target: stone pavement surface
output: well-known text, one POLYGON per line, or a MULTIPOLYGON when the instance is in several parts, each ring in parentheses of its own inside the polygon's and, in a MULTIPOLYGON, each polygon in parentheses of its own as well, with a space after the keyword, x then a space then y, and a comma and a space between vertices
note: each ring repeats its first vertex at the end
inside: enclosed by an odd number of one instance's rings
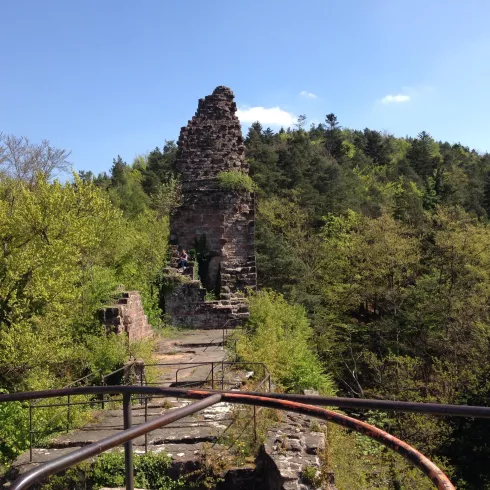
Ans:
MULTIPOLYGON (((165 451, 172 457, 174 464, 189 469, 195 469, 202 450, 202 443, 214 444, 214 450, 224 450, 216 442, 217 438, 232 421, 230 404, 220 403, 147 434, 147 450, 157 452, 165 451)), ((33 453, 33 462, 29 462, 29 452, 20 455, 12 465, 10 474, 21 474, 38 465, 114 434, 123 429, 123 413, 121 407, 98 411, 95 415, 94 420, 80 429, 55 437, 42 448, 34 448, 33 453)), ((174 338, 163 338, 158 341, 155 357, 157 363, 206 362, 219 362, 226 359, 227 353, 224 348, 221 330, 196 330, 178 332, 174 338)), ((189 400, 167 397, 153 399, 147 404, 147 420, 160 416, 166 412, 190 404, 189 400)), ((196 365, 179 373, 179 382, 194 385, 210 377, 210 365, 196 365)), ((155 385, 169 386, 174 383, 177 369, 182 366, 177 365, 150 367, 155 385)), ((137 404, 132 407, 132 426, 145 422, 145 406, 137 404)), ((145 436, 133 440, 134 451, 138 454, 145 453, 145 436)), ((217 368, 217 377, 222 372, 217 368)), ((236 379, 237 387, 241 379, 236 379)))
POLYGON ((200 363, 218 362, 226 360, 226 352, 223 345, 223 337, 222 330, 194 330, 183 332, 178 334, 178 338, 170 339, 161 339, 158 343, 155 358, 157 363, 182 363, 189 362, 196 363, 195 367, 179 366, 160 367, 152 372, 153 376, 157 377, 158 384, 168 386, 176 382, 176 370, 184 367, 186 368, 178 372, 178 382, 188 384, 205 380, 210 375, 211 367, 208 365, 196 365, 200 363))

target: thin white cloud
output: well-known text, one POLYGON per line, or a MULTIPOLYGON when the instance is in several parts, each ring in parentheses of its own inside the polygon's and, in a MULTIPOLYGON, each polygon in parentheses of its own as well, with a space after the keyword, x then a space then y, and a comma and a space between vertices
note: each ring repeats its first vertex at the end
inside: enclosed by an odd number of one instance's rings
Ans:
POLYGON ((311 92, 309 92, 305 90, 304 90, 300 92, 300 96, 301 96, 308 99, 316 99, 317 97, 317 95, 311 92))
POLYGON ((281 109, 278 107, 267 108, 258 106, 256 107, 242 107, 237 110, 237 117, 240 119, 241 123, 252 123, 258 121, 262 124, 276 126, 291 126, 296 122, 296 118, 293 114, 281 109))
POLYGON ((410 101, 411 97, 408 95, 396 94, 398 95, 387 95, 381 99, 382 104, 402 103, 410 101))

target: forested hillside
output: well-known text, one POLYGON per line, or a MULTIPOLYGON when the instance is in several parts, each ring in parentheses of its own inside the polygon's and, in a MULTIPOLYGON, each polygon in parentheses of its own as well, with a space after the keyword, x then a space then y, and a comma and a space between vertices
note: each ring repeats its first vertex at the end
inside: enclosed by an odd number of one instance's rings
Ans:
MULTIPOLYGON (((255 123, 246 136, 252 177, 258 185, 258 266, 260 286, 283 292, 290 301, 300 303, 307 309, 316 333, 316 347, 327 371, 333 374, 342 395, 446 403, 487 405, 490 393, 489 375, 490 303, 490 154, 482 155, 459 144, 435 141, 425 131, 413 138, 398 138, 372 130, 356 131, 341 128, 333 114, 329 114, 324 124, 305 130, 303 117, 298 120, 297 129, 275 133, 255 123)), ((490 428, 487 422, 406 415, 377 415, 371 420, 414 445, 437 460, 445 462, 459 488, 490 488, 488 437, 490 428)))
MULTIPOLYGON (((361 131, 342 128, 333 114, 327 115, 325 123, 305 129, 306 117, 300 117, 295 128, 275 132, 254 123, 246 136, 247 156, 257 195, 257 250, 259 285, 283 294, 287 301, 305 308, 315 334, 311 344, 322 364, 308 354, 297 361, 305 374, 305 359, 310 359, 315 373, 322 369, 336 382, 339 395, 462 404, 488 405, 490 390, 490 226, 490 157, 458 144, 434 141, 427 132, 403 139, 368 129, 361 131)), ((117 285, 142 290, 146 307, 155 322, 161 314, 159 292, 162 268, 165 263, 169 212, 179 201, 179 182, 173 170, 177 147, 172 141, 129 164, 116 157, 108 173, 81 172, 68 183, 53 181, 53 171, 66 169, 66 154, 60 153, 53 165, 33 151, 31 143, 19 139, 27 165, 17 165, 4 136, 1 159, 3 173, 0 182, 0 231, 2 242, 0 293, 0 386, 11 391, 53 386, 104 363, 119 362, 126 352, 115 339, 104 340, 93 313, 111 297, 117 285)), ((444 465, 460 489, 490 488, 488 436, 490 428, 487 422, 406 415, 358 413, 405 440, 444 465)), ((261 315, 270 317, 267 301, 280 305, 283 298, 273 295, 259 301, 261 315)), ((0 447, 3 454, 15 453, 19 440, 13 440, 5 426, 7 447, 0 447)), ((394 465, 389 488, 404 488, 394 465)), ((301 386, 301 382, 286 370, 284 376, 291 386, 301 386)), ((288 325, 283 317, 277 324, 288 325)))
MULTIPOLYGON (((295 127, 277 132, 254 123, 246 136, 247 156, 257 195, 257 245, 259 286, 283 293, 287 300, 305 307, 315 332, 314 347, 342 395, 460 404, 488 404, 490 392, 490 313, 490 157, 458 144, 436 141, 424 130, 415 137, 399 138, 370 129, 361 131, 342 128, 334 114, 328 114, 324 123, 306 128, 306 117, 301 115, 295 127)), ((371 414, 370 420, 412 444, 444 465, 460 488, 490 488, 490 474, 486 462, 490 454, 485 442, 490 428, 484 421, 438 419, 416 415, 371 414)), ((169 141, 162 150, 158 149, 128 165, 116 158, 110 175, 100 175, 93 179, 128 216, 136 215, 159 193, 174 197, 179 188, 172 171, 177 147, 169 141)), ((394 468, 391 485, 402 489, 394 468)))

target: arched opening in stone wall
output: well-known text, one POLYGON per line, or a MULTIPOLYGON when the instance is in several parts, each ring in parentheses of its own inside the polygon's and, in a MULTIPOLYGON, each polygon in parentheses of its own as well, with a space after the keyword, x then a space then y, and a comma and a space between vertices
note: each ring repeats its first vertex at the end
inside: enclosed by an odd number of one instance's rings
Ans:
POLYGON ((198 275, 201 282, 208 292, 213 293, 218 298, 220 294, 220 282, 219 278, 220 274, 220 268, 221 258, 219 252, 209 249, 208 242, 206 234, 202 233, 197 240, 196 238, 194 251, 198 270, 198 275))

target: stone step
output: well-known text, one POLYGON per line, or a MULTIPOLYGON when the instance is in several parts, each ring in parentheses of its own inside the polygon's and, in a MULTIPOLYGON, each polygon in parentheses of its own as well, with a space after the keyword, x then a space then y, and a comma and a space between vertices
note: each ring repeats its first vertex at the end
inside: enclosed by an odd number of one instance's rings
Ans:
MULTIPOLYGON (((225 429, 229 425, 224 422, 216 421, 203 425, 197 421, 193 423, 185 422, 180 421, 180 425, 167 426, 148 433, 148 444, 155 446, 167 444, 194 444, 206 442, 214 442, 220 431, 225 429)), ((69 434, 60 435, 47 443, 47 449, 57 449, 73 447, 82 447, 93 443, 105 438, 119 433, 120 429, 100 427, 100 429, 92 428, 85 429, 69 434)), ((133 440, 133 446, 144 446, 145 442, 144 436, 140 436, 133 440)))
POLYGON ((235 313, 235 318, 241 319, 245 319, 250 317, 250 313, 248 312, 244 312, 240 313, 235 313))

